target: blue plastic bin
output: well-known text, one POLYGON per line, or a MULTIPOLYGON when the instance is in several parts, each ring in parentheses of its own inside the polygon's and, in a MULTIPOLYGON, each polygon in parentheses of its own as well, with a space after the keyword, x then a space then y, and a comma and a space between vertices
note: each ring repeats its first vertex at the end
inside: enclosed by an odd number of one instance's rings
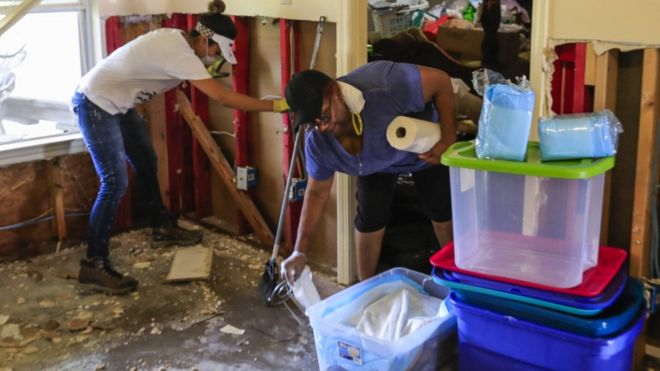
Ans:
POLYGON ((449 298, 453 311, 457 318, 459 339, 459 370, 500 370, 504 371, 529 370, 565 370, 622 371, 631 369, 635 341, 641 330, 643 322, 643 313, 621 333, 613 337, 587 337, 533 323, 470 305, 462 301, 453 292, 449 298))
MULTIPOLYGON (((476 289, 481 288, 495 291, 496 296, 501 296, 513 300, 523 301, 532 304, 539 305, 539 300, 563 306, 592 311, 600 311, 612 305, 617 299, 623 291, 627 280, 627 267, 624 265, 602 293, 594 297, 585 297, 553 292, 534 288, 526 287, 505 282, 500 282, 457 272, 453 272, 437 268, 433 268, 432 275, 436 281, 439 279, 441 284, 447 281, 461 284, 461 286, 449 285, 449 287, 460 289, 470 285, 476 289), (505 296, 504 294, 516 295, 514 296, 505 296), (517 300, 519 299, 529 299, 527 300, 517 300)), ((595 314, 597 313, 580 313, 573 311, 567 311, 570 313, 584 315, 595 314)), ((561 310, 560 308, 540 304, 552 309, 561 310)), ((487 292, 483 291, 480 292, 490 294, 492 291, 487 292)))
POLYGON ((530 304, 549 309, 562 312, 580 316, 594 316, 602 312, 604 308, 587 309, 564 305, 530 297, 492 289, 480 287, 458 282, 443 274, 447 271, 438 270, 438 268, 434 268, 433 280, 440 285, 446 286, 455 291, 460 291, 466 293, 474 293, 496 297, 508 300, 530 304))
POLYGON ((453 279, 457 282, 495 290, 528 297, 582 309, 603 309, 608 307, 614 303, 623 291, 628 277, 627 270, 627 266, 623 265, 616 275, 601 294, 593 297, 588 297, 572 295, 554 292, 502 282, 486 279, 457 272, 444 271, 438 275, 448 279, 453 279))
POLYGON ((320 370, 434 370, 455 356, 456 340, 456 318, 452 313, 438 321, 425 325, 414 332, 395 341, 388 342, 360 332, 355 328, 333 320, 334 314, 347 311, 359 313, 365 308, 360 303, 360 298, 378 286, 396 281, 400 281, 420 292, 439 298, 445 299, 450 293, 448 288, 434 284, 430 276, 403 268, 394 268, 339 292, 310 307, 307 311, 313 331, 320 370))
POLYGON ((465 303, 528 321, 577 334, 593 337, 610 336, 621 331, 629 326, 639 315, 643 311, 644 292, 643 285, 638 280, 629 280, 623 293, 616 303, 594 317, 582 317, 555 311, 532 305, 487 295, 455 291, 458 298, 465 303))

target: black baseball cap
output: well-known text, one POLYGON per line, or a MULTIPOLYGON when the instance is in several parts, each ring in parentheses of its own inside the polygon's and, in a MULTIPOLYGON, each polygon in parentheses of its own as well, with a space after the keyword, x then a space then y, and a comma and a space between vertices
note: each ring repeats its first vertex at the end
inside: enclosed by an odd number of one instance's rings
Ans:
POLYGON ((305 70, 294 75, 290 80, 285 90, 285 97, 288 105, 295 114, 295 126, 297 127, 302 124, 313 123, 320 115, 322 107, 324 89, 333 81, 330 77, 320 71, 314 70, 305 70))

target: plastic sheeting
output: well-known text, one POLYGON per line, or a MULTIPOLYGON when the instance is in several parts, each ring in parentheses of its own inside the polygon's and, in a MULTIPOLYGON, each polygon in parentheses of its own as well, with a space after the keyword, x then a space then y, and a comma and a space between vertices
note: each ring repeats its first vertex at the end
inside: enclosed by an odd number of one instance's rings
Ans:
POLYGON ((613 113, 607 109, 599 112, 593 113, 562 115, 541 119, 538 126, 541 155, 542 161, 606 157, 616 155, 619 134, 623 131, 622 125, 613 113))
MULTIPOLYGON (((448 314, 447 310, 442 299, 424 295, 407 287, 398 287, 392 292, 376 300, 366 307, 363 312, 359 314, 356 326, 358 331, 382 340, 393 341, 413 333, 418 329, 431 322, 448 314)), ((387 291, 393 285, 399 286, 398 282, 381 286, 378 290, 387 291)))
POLYGON ((524 77, 516 85, 510 82, 497 73, 489 70, 480 70, 473 73, 473 84, 476 91, 484 96, 482 111, 479 120, 479 128, 476 141, 476 153, 478 158, 524 161, 526 152, 529 134, 531 127, 535 96, 533 91, 528 88, 528 82, 524 77))

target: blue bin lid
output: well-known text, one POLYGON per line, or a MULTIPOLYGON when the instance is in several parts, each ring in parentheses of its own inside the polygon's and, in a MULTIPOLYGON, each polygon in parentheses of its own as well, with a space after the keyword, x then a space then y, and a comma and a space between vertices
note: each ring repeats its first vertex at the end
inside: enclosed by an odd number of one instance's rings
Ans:
POLYGON ((614 304, 596 316, 592 317, 584 317, 560 312, 520 302, 489 295, 459 290, 454 290, 454 294, 462 302, 485 310, 489 310, 504 315, 509 316, 554 329, 566 331, 570 333, 594 337, 607 337, 620 332, 631 325, 640 315, 644 309, 644 290, 640 281, 630 278, 627 282, 623 293, 614 304))

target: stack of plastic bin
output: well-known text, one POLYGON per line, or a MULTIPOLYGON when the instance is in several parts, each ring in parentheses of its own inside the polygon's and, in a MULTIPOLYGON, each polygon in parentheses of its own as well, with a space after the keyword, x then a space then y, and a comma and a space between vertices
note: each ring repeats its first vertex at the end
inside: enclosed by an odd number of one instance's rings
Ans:
POLYGON ((623 250, 599 246, 604 175, 614 164, 613 158, 579 160, 544 163, 540 161, 538 144, 530 141, 525 162, 481 160, 476 157, 474 143, 462 142, 454 145, 443 155, 442 163, 450 167, 454 232, 454 241, 431 258, 436 282, 452 288, 451 302, 458 321, 459 339, 459 364, 461 369, 517 370, 538 369, 630 370, 635 339, 639 333, 643 319, 643 292, 640 282, 627 278, 625 263, 626 254, 623 250))

